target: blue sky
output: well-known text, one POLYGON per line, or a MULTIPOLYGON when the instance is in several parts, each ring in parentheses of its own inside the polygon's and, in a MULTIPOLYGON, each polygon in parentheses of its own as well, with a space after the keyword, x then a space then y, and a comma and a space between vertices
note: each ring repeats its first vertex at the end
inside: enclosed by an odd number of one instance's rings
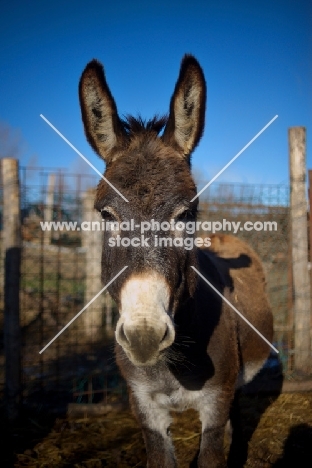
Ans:
MULTIPOLYGON (((287 130, 290 126, 306 126, 309 133, 312 117, 311 81, 312 47, 312 6, 309 0, 218 1, 180 0, 151 2, 142 0, 86 1, 29 1, 5 0, 1 2, 0 35, 1 64, 0 73, 0 134, 3 138, 0 148, 3 156, 8 151, 19 157, 22 165, 68 168, 69 172, 91 173, 92 171, 79 157, 39 116, 42 112, 102 173, 105 164, 92 152, 84 137, 78 100, 78 82, 83 69, 89 60, 97 57, 104 65, 108 82, 117 104, 120 115, 140 113, 144 118, 166 113, 178 74, 181 59, 185 52, 194 54, 204 69, 208 90, 205 134, 193 156, 194 171, 200 179, 209 180, 270 120, 278 113, 278 119, 220 176, 220 181, 271 184, 288 183, 288 153, 287 130), (4 129, 9 127, 11 136, 6 142, 4 129)), ((307 166, 312 169, 308 132, 307 166)))

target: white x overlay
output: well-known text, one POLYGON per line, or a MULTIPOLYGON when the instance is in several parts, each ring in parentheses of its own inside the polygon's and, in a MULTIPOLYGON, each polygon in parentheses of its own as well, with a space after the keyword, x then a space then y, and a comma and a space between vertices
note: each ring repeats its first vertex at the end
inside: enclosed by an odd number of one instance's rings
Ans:
POLYGON ((269 121, 248 143, 223 167, 202 189, 198 192, 196 196, 192 198, 191 202, 192 202, 217 179, 241 154, 263 133, 278 117, 278 115, 277 115, 269 121))
POLYGON ((252 325, 251 322, 246 319, 243 314, 242 314, 220 293, 203 275, 193 266, 190 267, 213 289, 214 293, 215 292, 236 312, 239 316, 242 319, 263 339, 276 353, 280 353, 279 352, 263 335, 259 332, 257 328, 252 325))
POLYGON ((76 148, 57 128, 47 119, 41 113, 40 116, 57 134, 75 151, 92 169, 117 193, 124 199, 124 201, 128 202, 128 199, 107 179, 106 179, 104 175, 100 173, 86 157, 76 149, 76 148))
POLYGON ((75 315, 57 334, 39 353, 40 354, 44 352, 65 330, 66 329, 89 307, 90 303, 91 304, 109 287, 117 278, 120 275, 128 268, 128 266, 124 266, 114 278, 107 283, 80 311, 80 312, 75 315))
MULTIPOLYGON (((279 117, 276 115, 243 147, 211 180, 209 183, 204 186, 191 201, 192 202, 222 174, 245 150, 279 117)), ((90 304, 100 296, 115 280, 129 266, 125 266, 118 274, 93 297, 74 318, 69 321, 66 326, 61 329, 55 336, 39 353, 40 354, 44 352, 76 319, 88 308, 90 304)), ((113 184, 109 181, 92 165, 90 161, 77 150, 65 137, 61 132, 54 127, 50 121, 40 114, 40 116, 63 140, 104 180, 127 202, 129 201, 116 189, 113 184)), ((190 267, 222 298, 245 322, 269 345, 276 353, 280 353, 240 312, 203 276, 194 266, 190 267)))

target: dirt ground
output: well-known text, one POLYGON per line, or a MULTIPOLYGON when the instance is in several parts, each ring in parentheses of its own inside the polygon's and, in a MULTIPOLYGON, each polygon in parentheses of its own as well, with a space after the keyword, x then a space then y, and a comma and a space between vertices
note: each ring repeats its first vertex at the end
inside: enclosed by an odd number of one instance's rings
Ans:
MULTIPOLYGON (((126 409, 113 410, 101 417, 64 417, 53 420, 42 414, 35 418, 25 415, 23 422, 10 429, 4 428, 6 451, 1 453, 8 453, 8 447, 13 451, 13 455, 5 457, 4 466, 42 468, 56 467, 93 468, 107 467, 111 468, 146 467, 146 456, 141 432, 130 411, 126 409)), ((242 452, 248 445, 248 458, 245 464, 239 465, 248 468, 307 468, 312 466, 312 393, 285 393, 278 396, 245 395, 240 398, 243 436, 242 452)), ((195 460, 200 438, 200 426, 196 413, 189 410, 184 413, 174 415, 174 422, 171 429, 177 456, 179 468, 196 467, 195 460)), ((225 439, 226 451, 228 445, 225 439)))

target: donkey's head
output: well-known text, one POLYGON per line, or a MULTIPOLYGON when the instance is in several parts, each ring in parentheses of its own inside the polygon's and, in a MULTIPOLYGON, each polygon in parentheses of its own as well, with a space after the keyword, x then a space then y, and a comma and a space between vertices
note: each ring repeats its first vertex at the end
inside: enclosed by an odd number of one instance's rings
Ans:
POLYGON ((119 307, 120 315, 116 330, 116 338, 133 364, 146 366, 154 364, 165 354, 164 350, 173 343, 175 336, 173 317, 180 303, 195 292, 196 279, 190 266, 196 262, 194 249, 185 248, 185 237, 191 237, 180 224, 196 220, 197 200, 191 201, 196 194, 196 187, 190 171, 190 157, 202 134, 204 123, 206 92, 204 76, 200 66, 194 57, 187 55, 182 62, 179 77, 171 101, 168 119, 153 119, 147 123, 130 117, 124 122, 119 118, 116 105, 105 79, 103 68, 95 59, 89 63, 82 74, 79 88, 82 116, 87 138, 93 148, 106 163, 105 177, 110 183, 103 180, 98 184, 95 206, 101 213, 104 220, 114 222, 115 230, 104 232, 102 260, 102 280, 105 285, 127 264, 128 269, 114 281, 109 290, 119 307), (114 186, 128 201, 124 200, 113 188, 114 186), (159 135, 164 126, 163 134, 159 135))

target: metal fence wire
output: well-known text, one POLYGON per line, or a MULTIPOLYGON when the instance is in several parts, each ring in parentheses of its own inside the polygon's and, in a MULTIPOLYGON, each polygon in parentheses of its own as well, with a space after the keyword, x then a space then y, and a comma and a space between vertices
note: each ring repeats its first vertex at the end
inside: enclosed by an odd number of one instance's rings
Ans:
MULTIPOLYGON (((107 295, 72 323, 42 354, 38 353, 83 307, 88 300, 88 283, 98 287, 101 256, 101 248, 96 238, 91 239, 91 233, 84 237, 82 231, 74 230, 43 231, 39 223, 46 220, 75 222, 79 223, 87 216, 95 217, 92 207, 93 191, 98 182, 97 176, 70 174, 63 170, 30 168, 20 168, 22 235, 23 239, 20 292, 20 315, 22 334, 22 368, 23 402, 35 405, 42 399, 53 407, 71 401, 99 401, 102 395, 113 400, 120 391, 121 381, 114 363, 113 348, 113 331, 117 316, 117 310, 107 295)), ((274 315, 275 329, 275 345, 279 348, 285 372, 292 372, 292 339, 293 321, 291 311, 291 267, 289 245, 289 187, 284 185, 269 185, 213 184, 202 194, 200 206, 200 220, 220 223, 215 225, 219 232, 233 233, 226 222, 251 222, 255 228, 251 230, 239 229, 235 234, 249 243, 259 255, 263 262, 267 278, 267 289, 274 315), (261 224, 268 221, 276 223, 277 229, 260 229, 261 224)), ((4 366, 3 345, 1 341, 0 384, 4 387, 4 366)), ((3 309, 3 296, 1 296, 1 306, 3 309)), ((209 237, 210 232, 203 232, 209 237)))

